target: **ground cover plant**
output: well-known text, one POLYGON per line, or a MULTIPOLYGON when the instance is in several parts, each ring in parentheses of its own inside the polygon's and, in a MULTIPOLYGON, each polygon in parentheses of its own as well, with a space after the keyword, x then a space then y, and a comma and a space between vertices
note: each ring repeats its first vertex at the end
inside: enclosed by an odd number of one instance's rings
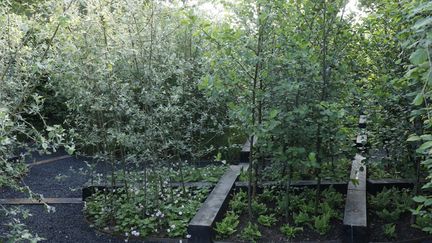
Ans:
POLYGON ((412 218, 411 210, 415 207, 415 201, 412 200, 412 190, 391 188, 384 188, 383 190, 375 195, 368 195, 368 206, 370 221, 370 227, 371 231, 370 240, 377 241, 391 241, 397 239, 399 240, 421 238, 427 236, 427 234, 421 231, 422 228, 427 227, 429 218, 425 217, 412 218))
POLYGON ((123 236, 127 239, 140 237, 183 238, 188 238, 187 231, 187 225, 209 193, 209 188, 174 188, 165 186, 159 189, 155 188, 148 188, 147 192, 134 188, 127 194, 122 188, 109 193, 97 193, 87 199, 86 205, 84 209, 86 215, 93 226, 102 231, 112 234, 123 236), (147 200, 152 200, 145 206, 141 203, 147 200), (133 194, 133 200, 130 200, 130 194, 133 194))
POLYGON ((312 189, 297 189, 288 194, 280 193, 280 189, 272 188, 265 188, 263 192, 258 194, 256 199, 252 203, 254 216, 251 220, 247 214, 247 194, 245 190, 240 190, 234 193, 228 207, 228 211, 220 222, 216 223, 215 230, 218 239, 239 242, 263 242, 271 240, 281 242, 292 240, 309 240, 340 239, 340 234, 342 223, 344 195, 337 192, 332 188, 323 190, 318 211, 315 211, 314 199, 316 191, 312 189))
MULTIPOLYGON (((282 239, 329 236, 329 221, 338 223, 340 207, 345 203, 333 191, 323 190, 322 180, 346 182, 350 179, 350 163, 356 152, 354 144, 359 114, 368 116, 367 130, 361 131, 368 136, 367 168, 369 179, 402 178, 415 181, 410 195, 389 190, 370 198, 380 214, 372 214, 383 226, 379 228, 388 239, 398 239, 400 217, 407 217, 425 232, 432 233, 432 197, 429 190, 432 186, 432 144, 430 110, 432 70, 432 3, 427 0, 303 0, 232 0, 172 0, 63 0, 0 1, 0 146, 0 191, 6 188, 25 192, 37 198, 21 181, 29 170, 26 164, 35 153, 46 154, 62 150, 88 160, 89 185, 103 183, 119 191, 95 195, 88 203, 86 212, 95 226, 121 234, 147 236, 157 229, 162 236, 185 237, 184 224, 203 198, 180 205, 167 192, 171 190, 185 198, 201 195, 201 190, 187 188, 185 183, 200 181, 215 183, 226 167, 214 166, 200 168, 192 166, 195 161, 215 161, 219 164, 238 163, 238 149, 250 138, 250 169, 240 177, 247 185, 247 191, 237 193, 232 200, 230 211, 215 229, 222 238, 255 241, 269 237, 268 228, 276 228, 282 239), (388 203, 382 199, 389 195, 413 199, 415 203, 396 211, 386 209, 388 203), (163 221, 152 216, 163 209, 140 197, 151 196, 169 200, 163 221), (294 193, 291 185, 294 180, 313 180, 317 182, 315 189, 294 193), (268 192, 260 193, 260 182, 276 181, 279 186, 271 199, 268 192), (167 217, 182 206, 189 208, 187 217, 167 217), (143 210, 136 221, 131 214, 141 208, 149 209, 147 216, 143 210), (294 202, 300 198, 307 199, 303 209, 294 202), (95 172, 101 163, 107 168, 103 173, 95 172), (178 182, 176 190, 166 186, 172 182, 178 182)), ((17 241, 22 238, 40 240, 27 231, 17 215, 29 216, 0 205, 0 220, 10 222, 3 237, 17 241)))

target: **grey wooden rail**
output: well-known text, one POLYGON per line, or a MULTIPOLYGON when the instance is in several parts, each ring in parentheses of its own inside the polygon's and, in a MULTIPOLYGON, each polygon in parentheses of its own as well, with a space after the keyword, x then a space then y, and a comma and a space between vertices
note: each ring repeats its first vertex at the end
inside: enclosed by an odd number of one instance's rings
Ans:
POLYGON ((230 193, 234 186, 236 181, 242 170, 247 170, 250 164, 241 164, 239 165, 232 165, 228 171, 223 175, 194 217, 190 222, 188 226, 188 233, 191 237, 188 241, 188 243, 209 243, 213 242, 214 235, 213 227, 217 219, 221 217, 228 203, 230 193))

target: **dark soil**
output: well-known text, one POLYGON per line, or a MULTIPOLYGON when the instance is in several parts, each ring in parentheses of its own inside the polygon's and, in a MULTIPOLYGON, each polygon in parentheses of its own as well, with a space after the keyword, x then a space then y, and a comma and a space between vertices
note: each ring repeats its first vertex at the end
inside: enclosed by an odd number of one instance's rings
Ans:
POLYGON ((413 240, 419 238, 430 237, 430 241, 427 242, 432 242, 432 235, 429 235, 419 229, 415 228, 411 226, 410 222, 411 214, 407 213, 401 216, 399 220, 395 222, 386 222, 376 216, 373 212, 369 211, 368 215, 369 221, 369 232, 370 236, 369 240, 373 242, 386 242, 409 240, 413 240), (389 238, 385 236, 382 226, 388 223, 394 223, 396 226, 396 238, 389 238))
MULTIPOLYGON (((48 214, 43 205, 25 205, 20 207, 29 210, 32 216, 22 222, 26 224, 28 229, 32 232, 46 239, 44 242, 61 243, 87 243, 108 242, 119 243, 124 242, 124 239, 105 235, 98 234, 85 220, 82 212, 83 208, 83 204, 55 204, 56 211, 48 214)), ((89 176, 79 172, 87 169, 86 165, 83 158, 78 158, 72 157, 65 159, 31 167, 29 173, 23 179, 23 185, 29 186, 33 192, 41 194, 45 197, 65 198, 68 197, 81 197, 81 188, 86 181, 89 180, 89 176)), ((21 192, 17 192, 7 188, 0 188, 0 198, 27 198, 28 194, 21 192)), ((0 214, 0 238, 10 231, 6 224, 9 220, 0 214)), ((44 156, 37 156, 27 163, 37 160, 42 160, 57 157, 65 154, 61 152, 52 155, 44 156)), ((100 173, 107 170, 108 166, 99 163, 96 167, 96 171, 100 173)), ((128 242, 134 242, 132 239, 128 242)))

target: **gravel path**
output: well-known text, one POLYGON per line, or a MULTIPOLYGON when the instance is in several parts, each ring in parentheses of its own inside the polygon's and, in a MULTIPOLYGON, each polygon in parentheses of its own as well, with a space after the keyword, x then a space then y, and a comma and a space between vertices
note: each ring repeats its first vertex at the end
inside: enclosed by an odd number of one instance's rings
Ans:
MULTIPOLYGON (((53 213, 48 213, 42 205, 30 205, 20 206, 29 210, 33 216, 28 218, 24 222, 31 231, 46 239, 44 242, 62 243, 111 242, 124 242, 124 240, 105 235, 101 235, 89 227, 82 214, 82 204, 55 204, 56 211, 53 213)), ((78 159, 74 157, 64 159, 45 164, 38 165, 31 168, 29 174, 24 178, 24 182, 33 192, 42 194, 44 197, 63 198, 81 197, 81 188, 83 184, 89 180, 89 176, 79 172, 87 168, 84 159, 78 159)), ((0 189, 0 198, 25 198, 27 194, 4 189, 0 189)), ((58 153, 48 156, 37 156, 37 160, 48 159, 64 155, 64 153, 58 153)), ((3 235, 8 230, 3 221, 0 217, 0 235, 3 235)), ((102 172, 108 169, 103 165, 98 165, 96 171, 102 172)))

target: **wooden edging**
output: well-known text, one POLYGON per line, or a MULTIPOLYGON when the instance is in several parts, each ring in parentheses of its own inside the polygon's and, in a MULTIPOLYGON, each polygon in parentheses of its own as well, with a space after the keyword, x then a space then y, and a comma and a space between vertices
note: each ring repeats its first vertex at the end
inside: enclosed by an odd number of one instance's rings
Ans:
MULTIPOLYGON (((356 142, 358 152, 352 162, 350 177, 350 180, 348 184, 343 223, 343 242, 348 242, 352 243, 357 242, 367 242, 368 237, 367 222, 367 203, 366 199, 367 193, 366 166, 363 161, 367 159, 361 155, 366 150, 367 142, 367 135, 361 130, 357 137, 356 142)), ((363 131, 366 126, 366 116, 362 115, 360 117, 358 126, 363 131)))
POLYGON ((71 158, 71 156, 69 155, 62 155, 64 156, 60 156, 49 159, 38 161, 28 164, 29 167, 33 166, 38 165, 54 162, 59 160, 68 159, 66 158, 71 158))
POLYGON ((81 198, 45 198, 41 199, 21 198, 12 198, 8 199, 0 199, 0 204, 5 205, 34 205, 53 204, 82 204, 83 202, 81 198))
POLYGON ((190 243, 212 243, 215 234, 213 228, 215 223, 222 215, 227 206, 229 197, 237 179, 240 174, 241 170, 247 170, 250 164, 242 164, 230 166, 230 168, 221 178, 193 218, 189 223, 188 228, 188 234, 192 237, 187 241, 190 243))
MULTIPOLYGON (((124 186, 125 185, 120 183, 115 186, 99 184, 97 185, 92 185, 86 186, 82 188, 82 200, 84 201, 98 191, 104 192, 108 192, 113 190, 114 189, 120 189, 124 187, 124 186)), ((211 187, 215 185, 215 183, 214 183, 202 181, 198 182, 187 182, 183 183, 179 182, 173 182, 168 184, 169 186, 174 187, 180 187, 184 185, 186 187, 211 187)))
MULTIPOLYGON (((250 143, 251 137, 247 139, 247 140, 242 147, 242 149, 240 153, 240 163, 249 163, 250 153, 250 149, 251 141, 250 143)), ((254 145, 256 144, 257 140, 256 136, 253 136, 254 139, 253 144, 254 145)))

